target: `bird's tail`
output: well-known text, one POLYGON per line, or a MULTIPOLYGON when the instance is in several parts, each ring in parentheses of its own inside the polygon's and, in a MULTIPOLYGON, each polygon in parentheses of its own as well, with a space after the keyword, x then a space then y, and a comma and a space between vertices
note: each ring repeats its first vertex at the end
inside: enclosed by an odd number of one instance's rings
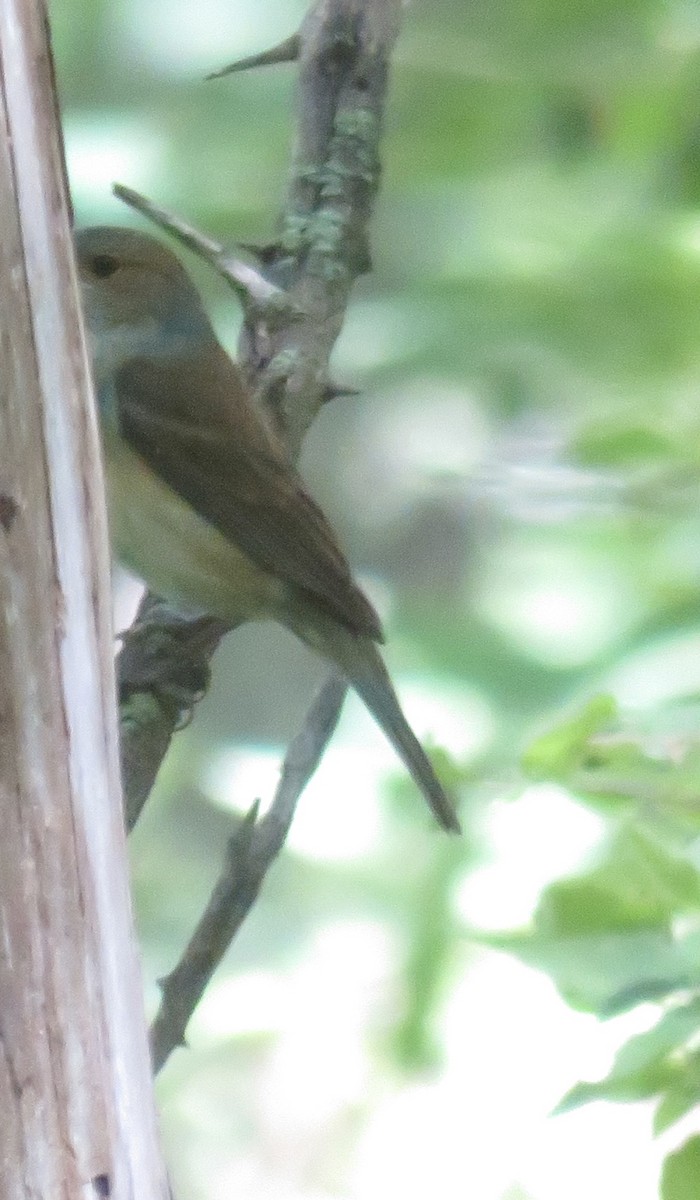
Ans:
POLYGON ((369 637, 356 634, 334 621, 327 624, 316 621, 312 630, 295 625, 297 634, 315 650, 335 663, 363 701, 407 768, 441 826, 448 831, 458 833, 461 829, 453 804, 438 779, 429 759, 405 718, 379 650, 369 637))

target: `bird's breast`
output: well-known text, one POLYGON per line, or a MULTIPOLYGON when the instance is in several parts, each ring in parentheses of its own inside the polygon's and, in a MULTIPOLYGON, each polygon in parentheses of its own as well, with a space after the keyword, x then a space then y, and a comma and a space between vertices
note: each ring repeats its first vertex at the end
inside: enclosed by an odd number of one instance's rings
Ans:
POLYGON ((281 581, 256 565, 247 555, 202 517, 149 467, 116 432, 107 430, 103 436, 105 456, 110 534, 115 557, 147 583, 150 589, 186 611, 211 614, 233 623, 243 620, 273 617, 284 603, 284 586, 281 581))

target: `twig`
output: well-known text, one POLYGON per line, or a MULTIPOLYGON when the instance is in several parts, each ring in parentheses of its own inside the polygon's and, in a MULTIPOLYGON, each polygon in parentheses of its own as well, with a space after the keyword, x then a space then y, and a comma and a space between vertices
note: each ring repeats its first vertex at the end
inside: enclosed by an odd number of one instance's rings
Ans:
POLYGON ((259 822, 257 801, 229 841, 225 863, 205 911, 180 961, 172 972, 161 981, 162 999, 151 1033, 152 1053, 155 1071, 160 1070, 174 1049, 183 1044, 186 1025, 213 973, 256 899, 267 871, 283 846, 301 794, 317 767, 337 723, 347 687, 340 677, 332 675, 321 688, 305 719, 303 727, 290 744, 282 769, 280 781, 268 813, 259 822))
POLYGON ((211 265, 234 287, 246 308, 251 307, 257 311, 275 302, 284 301, 284 292, 266 279, 262 274, 232 254, 219 242, 198 230, 187 221, 150 200, 134 190, 121 184, 115 184, 112 191, 116 196, 172 235, 185 246, 196 253, 211 265))
POLYGON ((398 31, 401 0, 319 0, 310 10, 300 29, 299 65, 300 77, 299 125, 294 161, 276 254, 268 259, 266 276, 285 289, 304 316, 301 321, 269 333, 265 329, 259 353, 254 324, 246 320, 241 340, 244 363, 254 366, 247 379, 262 409, 285 439, 293 459, 298 456, 304 436, 323 402, 330 356, 339 333, 354 280, 370 268, 368 222, 380 179, 379 146, 390 55, 398 31))
POLYGON ((296 60, 299 56, 300 44, 299 34, 295 34, 270 50, 246 57, 230 64, 219 70, 208 75, 206 80, 215 80, 230 74, 264 66, 291 62, 296 60))

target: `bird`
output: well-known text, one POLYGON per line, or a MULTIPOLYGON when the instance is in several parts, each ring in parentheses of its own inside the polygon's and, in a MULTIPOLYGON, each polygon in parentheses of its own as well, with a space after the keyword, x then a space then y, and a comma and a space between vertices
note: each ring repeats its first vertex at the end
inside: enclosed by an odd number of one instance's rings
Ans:
POLYGON ((231 625, 251 620, 276 619, 337 669, 357 692, 407 768, 442 828, 459 833, 457 814, 428 757, 406 720, 377 644, 384 640, 378 614, 356 583, 327 518, 310 495, 282 445, 255 410, 238 366, 218 341, 199 292, 176 254, 158 238, 131 228, 100 226, 79 229, 75 236, 76 257, 100 420, 110 534, 114 556, 158 594, 184 613, 214 616, 231 625))

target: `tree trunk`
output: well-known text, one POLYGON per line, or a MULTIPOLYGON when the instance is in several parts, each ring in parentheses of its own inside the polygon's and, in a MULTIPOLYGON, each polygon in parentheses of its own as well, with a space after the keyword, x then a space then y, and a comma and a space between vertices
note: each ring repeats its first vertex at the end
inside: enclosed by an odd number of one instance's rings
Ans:
POLYGON ((40 0, 0 0, 0 581, 0 1195, 3 1200, 69 1200, 108 1196, 124 1200, 163 1200, 169 1193, 159 1155, 140 978, 133 936, 118 773, 107 549, 96 422, 89 396, 44 9, 40 0))

